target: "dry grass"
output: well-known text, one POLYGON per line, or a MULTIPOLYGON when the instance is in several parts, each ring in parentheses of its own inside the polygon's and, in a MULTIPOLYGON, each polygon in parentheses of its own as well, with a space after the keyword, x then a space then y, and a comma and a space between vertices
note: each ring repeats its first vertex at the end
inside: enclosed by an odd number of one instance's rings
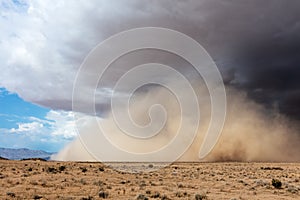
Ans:
MULTIPOLYGON (((116 171, 100 163, 53 162, 35 161, 14 161, 0 160, 0 199, 109 199, 220 199, 300 199, 300 163, 176 163, 166 168, 151 172, 134 174, 121 172, 116 171), (280 190, 271 185, 273 179, 280 180, 282 184, 280 190)), ((122 167, 131 167, 131 164, 122 163, 122 167)), ((144 164, 147 167, 155 168, 157 164, 150 165, 144 164)))

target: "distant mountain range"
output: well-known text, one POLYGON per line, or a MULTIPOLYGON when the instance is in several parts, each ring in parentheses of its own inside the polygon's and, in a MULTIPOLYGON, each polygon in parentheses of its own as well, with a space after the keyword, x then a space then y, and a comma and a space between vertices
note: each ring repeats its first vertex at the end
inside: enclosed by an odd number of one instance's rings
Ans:
POLYGON ((19 160, 33 158, 39 158, 47 160, 51 159, 50 158, 54 153, 47 152, 40 150, 32 150, 25 148, 16 149, 8 148, 0 148, 0 157, 12 160, 19 160))

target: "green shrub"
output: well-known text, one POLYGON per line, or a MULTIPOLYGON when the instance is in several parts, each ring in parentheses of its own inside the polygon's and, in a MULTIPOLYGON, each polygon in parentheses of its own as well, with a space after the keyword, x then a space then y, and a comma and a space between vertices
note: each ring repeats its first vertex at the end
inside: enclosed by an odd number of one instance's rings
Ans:
POLYGON ((278 189, 281 188, 282 184, 280 180, 276 179, 272 179, 272 185, 276 188, 278 189))

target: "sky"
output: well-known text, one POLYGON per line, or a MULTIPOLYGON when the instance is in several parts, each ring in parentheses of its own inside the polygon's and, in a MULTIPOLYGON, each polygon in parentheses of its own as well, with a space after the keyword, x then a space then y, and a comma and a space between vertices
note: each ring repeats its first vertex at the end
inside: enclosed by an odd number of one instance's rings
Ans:
MULTIPOLYGON (((66 1, 0 0, 0 143, 0 147, 6 147, 17 148, 24 147, 49 151, 57 151, 70 141, 76 137, 72 108, 72 90, 77 70, 87 54, 100 42, 112 35, 128 29, 147 26, 157 26, 173 29, 184 33, 198 41, 210 54, 221 72, 225 85, 245 92, 249 98, 267 108, 273 109, 293 120, 300 120, 300 65, 300 16, 299 12, 300 2, 296 0, 268 0, 264 1, 256 0, 247 1, 231 0, 195 0, 183 1, 165 0, 141 1, 137 0, 121 1, 95 1, 91 0, 83 1, 66 1)), ((109 108, 107 96, 111 93, 110 87, 99 88, 99 115, 104 117, 109 108)), ((110 76, 107 80, 108 85, 115 78, 110 76)), ((120 67, 115 73, 121 73, 125 70, 120 67)))
POLYGON ((56 111, 22 100, 17 94, 9 92, 2 87, 0 90, 0 102, 1 106, 0 111, 0 120, 1 128, 0 126, 1 137, 0 146, 7 148, 24 148, 44 150, 50 152, 56 152, 73 139, 76 135, 74 124, 73 116, 72 112, 62 111, 56 111))

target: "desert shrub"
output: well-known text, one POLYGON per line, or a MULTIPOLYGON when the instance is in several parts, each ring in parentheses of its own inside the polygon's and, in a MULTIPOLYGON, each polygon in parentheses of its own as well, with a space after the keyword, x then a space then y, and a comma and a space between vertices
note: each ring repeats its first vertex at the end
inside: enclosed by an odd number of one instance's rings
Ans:
POLYGON ((102 167, 99 167, 99 171, 103 172, 104 171, 104 167, 100 166, 102 167))
POLYGON ((93 184, 97 186, 102 186, 106 185, 106 183, 100 180, 96 181, 93 183, 93 184))
POLYGON ((57 169, 53 167, 48 167, 47 172, 52 173, 56 173, 57 171, 57 169))
POLYGON ((81 198, 81 200, 92 200, 94 198, 90 196, 86 197, 81 198))
POLYGON ((137 194, 136 200, 148 200, 148 197, 143 194, 139 194, 138 196, 137 194))
POLYGON ((272 185, 276 188, 278 189, 281 188, 282 184, 280 180, 276 179, 272 179, 272 185))
POLYGON ((151 186, 156 186, 156 183, 154 183, 150 181, 151 182, 149 182, 151 186))
POLYGON ((289 185, 287 189, 287 191, 293 193, 294 194, 298 193, 298 189, 299 190, 297 187, 290 185, 289 185))
POLYGON ((159 192, 155 192, 152 196, 151 194, 151 198, 159 198, 161 196, 159 192))
POLYGON ((81 169, 83 173, 87 172, 87 169, 84 167, 79 168, 81 169))
POLYGON ((80 179, 80 183, 83 185, 86 185, 87 183, 84 179, 80 179))
POLYGON ((179 191, 175 193, 175 196, 178 197, 183 197, 188 195, 188 193, 186 192, 179 192, 179 191))
POLYGON ((11 192, 10 192, 5 193, 9 196, 14 198, 15 197, 16 197, 15 193, 11 192))
POLYGON ((207 196, 204 194, 196 194, 195 196, 195 200, 200 200, 207 199, 207 196))
POLYGON ((148 166, 149 168, 153 168, 155 166, 153 164, 149 164, 148 166))
POLYGON ((30 184, 33 185, 38 185, 38 182, 34 181, 30 181, 30 184))
POLYGON ((196 193, 195 198, 197 200, 207 199, 207 198, 206 194, 197 194, 196 193))
POLYGON ((43 196, 35 195, 34 195, 33 199, 38 200, 36 199, 41 199, 42 197, 43 196))
POLYGON ((261 167, 262 170, 283 170, 283 168, 279 167, 261 167))
POLYGON ((41 185, 42 187, 46 187, 47 185, 46 181, 43 181, 41 185))
POLYGON ((145 187, 146 185, 145 181, 143 179, 141 182, 140 180, 139 186, 141 187, 145 187))
POLYGON ((169 200, 171 199, 166 196, 166 195, 162 195, 161 198, 161 200, 169 200))
POLYGON ((104 198, 104 199, 108 198, 109 193, 102 190, 99 191, 99 196, 100 198, 104 198))
POLYGON ((64 171, 66 168, 65 166, 60 166, 59 169, 60 172, 64 171))
POLYGON ((183 193, 178 191, 178 192, 175 193, 175 196, 178 197, 183 197, 184 196, 183 193))
POLYGON ((183 188, 185 186, 181 183, 178 183, 177 187, 178 185, 178 188, 183 188))

